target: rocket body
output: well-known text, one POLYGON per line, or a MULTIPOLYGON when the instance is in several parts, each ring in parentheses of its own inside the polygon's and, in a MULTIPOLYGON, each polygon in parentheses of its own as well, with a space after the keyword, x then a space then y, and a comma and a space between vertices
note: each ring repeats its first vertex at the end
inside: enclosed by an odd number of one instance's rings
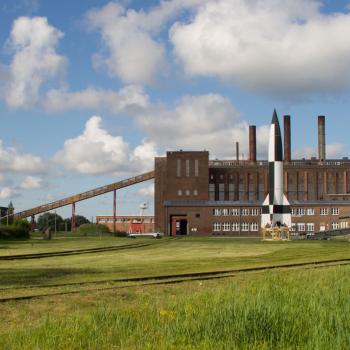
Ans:
POLYGON ((279 226, 284 226, 291 227, 291 213, 290 204, 284 193, 283 170, 283 159, 282 140, 280 127, 276 111, 274 111, 270 128, 268 157, 269 175, 269 192, 263 204, 261 225, 263 229, 268 226, 272 227, 279 226))

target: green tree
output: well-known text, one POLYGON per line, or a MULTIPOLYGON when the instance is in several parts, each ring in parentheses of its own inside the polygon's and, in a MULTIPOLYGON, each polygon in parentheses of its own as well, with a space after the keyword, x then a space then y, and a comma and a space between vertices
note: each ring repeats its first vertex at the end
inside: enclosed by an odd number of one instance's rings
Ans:
POLYGON ((75 219, 76 225, 76 227, 78 227, 84 224, 90 224, 90 221, 85 217, 81 215, 76 215, 75 219))
POLYGON ((43 232, 48 228, 52 231, 56 230, 55 229, 55 217, 56 219, 56 228, 58 231, 63 222, 63 218, 59 215, 54 213, 50 213, 48 212, 39 216, 37 222, 37 229, 43 232))

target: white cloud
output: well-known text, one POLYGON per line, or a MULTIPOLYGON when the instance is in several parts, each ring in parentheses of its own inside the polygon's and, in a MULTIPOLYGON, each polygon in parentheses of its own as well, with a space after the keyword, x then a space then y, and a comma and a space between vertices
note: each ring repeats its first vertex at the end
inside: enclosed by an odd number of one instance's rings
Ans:
POLYGON ((153 198, 154 196, 154 184, 150 184, 149 186, 141 188, 138 192, 138 195, 148 198, 153 198))
POLYGON ((68 169, 76 171, 80 173, 93 175, 114 173, 119 174, 149 170, 153 168, 153 159, 156 154, 155 144, 146 140, 140 145, 133 150, 131 150, 128 143, 120 136, 111 136, 102 126, 102 119, 98 116, 93 116, 87 122, 84 130, 82 134, 75 138, 66 140, 62 150, 58 151, 54 157, 55 161, 63 165, 68 169))
POLYGON ((14 55, 11 63, 9 67, 9 78, 6 85, 5 101, 11 108, 27 107, 35 104, 39 97, 40 90, 44 82, 62 72, 66 64, 66 59, 62 56, 57 54, 55 50, 59 40, 64 34, 49 24, 46 17, 19 17, 14 21, 8 44, 14 55))
POLYGON ((320 2, 315 0, 286 0, 282 3, 276 0, 212 0, 200 7, 194 16, 186 22, 176 22, 170 30, 170 39, 174 47, 174 52, 180 64, 189 75, 212 76, 235 81, 244 87, 262 92, 287 93, 295 93, 331 91, 350 86, 350 71, 347 66, 350 59, 350 46, 346 35, 350 30, 350 14, 324 14, 320 12, 320 2))
MULTIPOLYGON (((336 159, 341 157, 344 153, 346 146, 345 144, 337 143, 333 143, 331 144, 327 144, 326 147, 326 157, 329 159, 336 159)), ((294 152, 293 158, 299 159, 306 158, 304 159, 309 159, 315 156, 318 160, 318 151, 316 147, 306 146, 305 147, 298 149, 294 152)))
POLYGON ((9 187, 4 187, 0 189, 0 199, 7 199, 12 198, 18 196, 18 192, 13 188, 9 187))
POLYGON ((30 173, 33 174, 46 172, 46 168, 43 160, 39 157, 28 153, 24 153, 20 151, 13 147, 5 147, 0 139, 0 172, 30 173))
POLYGON ((161 1, 158 6, 152 7, 147 11, 141 10, 127 9, 115 2, 111 2, 101 8, 89 11, 87 15, 88 23, 89 27, 94 30, 99 30, 108 53, 95 55, 95 62, 96 66, 105 66, 111 76, 117 77, 127 83, 148 84, 153 83, 155 79, 166 68, 165 59, 166 50, 165 46, 157 36, 164 28, 165 24, 182 10, 195 8, 200 4, 204 3, 207 0, 174 0, 170 1, 161 1))
POLYGON ((23 181, 20 187, 23 189, 37 189, 42 187, 43 185, 43 179, 39 177, 33 176, 26 176, 23 181))
MULTIPOLYGON (((212 157, 234 158, 235 154, 234 147, 234 142, 240 142, 240 149, 247 157, 248 151, 248 138, 249 124, 241 119, 238 112, 227 98, 217 94, 209 94, 200 96, 185 96, 171 109, 161 106, 154 106, 143 113, 139 114, 136 119, 138 127, 144 131, 150 139, 156 140, 159 147, 163 149, 171 149, 198 150, 209 149, 212 157)), ((257 132, 258 150, 259 156, 266 156, 268 137, 268 126, 257 127, 257 132)))
POLYGON ((86 109, 109 110, 115 113, 130 112, 135 112, 140 108, 145 108, 148 104, 148 97, 140 86, 129 85, 123 88, 119 91, 97 89, 93 87, 90 87, 82 91, 76 92, 72 92, 60 90, 50 90, 47 94, 44 104, 45 109, 49 111, 59 112, 68 109, 86 109))

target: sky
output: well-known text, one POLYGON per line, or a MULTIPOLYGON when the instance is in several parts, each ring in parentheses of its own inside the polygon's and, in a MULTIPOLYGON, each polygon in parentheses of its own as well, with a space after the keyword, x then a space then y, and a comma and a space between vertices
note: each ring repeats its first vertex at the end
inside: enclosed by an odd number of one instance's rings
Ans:
MULTIPOLYGON (((248 154, 248 126, 257 124, 258 158, 263 159, 267 157, 268 129, 274 107, 280 117, 290 113, 292 120, 292 154, 294 158, 312 157, 317 155, 317 115, 326 115, 327 154, 330 159, 349 156, 350 58, 350 2, 341 0, 172 0, 126 1, 78 0, 1 0, 0 8, 0 205, 6 206, 11 199, 17 212, 154 169, 154 157, 164 155, 167 150, 209 150, 211 159, 234 159, 234 142, 240 141, 243 158, 248 154)), ((152 181, 117 192, 117 214, 139 214, 141 202, 149 202, 148 215, 153 213, 153 185, 152 181)), ((112 193, 76 204, 76 213, 90 218, 102 214, 112 214, 112 193)), ((57 210, 64 218, 70 216, 70 207, 57 210)))

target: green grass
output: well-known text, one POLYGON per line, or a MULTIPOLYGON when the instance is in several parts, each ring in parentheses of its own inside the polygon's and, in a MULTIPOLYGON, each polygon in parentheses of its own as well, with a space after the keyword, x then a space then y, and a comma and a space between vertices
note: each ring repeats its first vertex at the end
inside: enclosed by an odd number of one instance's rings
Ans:
MULTIPOLYGON (((9 254, 5 250, 40 252, 83 248, 146 242, 152 244, 147 247, 108 252, 31 260, 0 261, 0 298, 18 295, 28 295, 61 291, 80 290, 79 294, 47 297, 25 301, 0 303, 0 349, 346 349, 350 347, 350 268, 346 266, 325 268, 316 270, 302 269, 239 274, 232 278, 202 282, 194 281, 177 285, 157 286, 138 286, 106 291, 83 291, 84 286, 52 287, 38 288, 33 286, 47 286, 51 284, 176 273, 222 270, 246 267, 346 258, 350 258, 350 246, 348 241, 307 241, 274 243, 255 240, 216 238, 153 239, 134 240, 108 237, 96 238, 89 237, 85 239, 64 238, 50 241, 0 242, 0 254, 9 254)), ((121 284, 109 282, 98 286, 104 287, 117 286, 121 284)), ((89 284, 88 289, 97 287, 89 284)))

